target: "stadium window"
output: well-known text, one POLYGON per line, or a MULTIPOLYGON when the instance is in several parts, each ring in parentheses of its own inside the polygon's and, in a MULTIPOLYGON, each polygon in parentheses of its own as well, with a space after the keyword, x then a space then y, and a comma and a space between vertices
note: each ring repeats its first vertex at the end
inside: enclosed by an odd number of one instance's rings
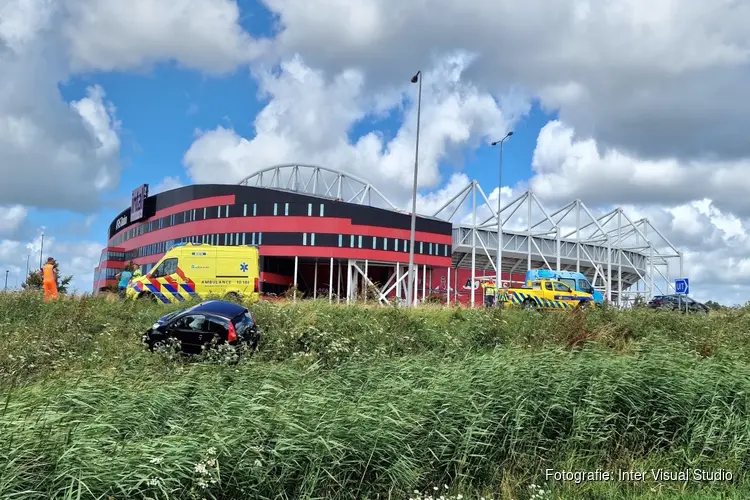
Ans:
POLYGON ((398 252, 399 245, 399 241, 398 239, 394 239, 394 251, 398 252))
POLYGON ((273 215, 276 216, 278 215, 278 204, 276 203, 274 203, 273 208, 273 215))
POLYGON ((236 243, 234 244, 239 245, 240 245, 240 233, 236 233, 236 237, 235 241, 236 243))
POLYGON ((251 235, 251 244, 254 245, 255 245, 255 237, 256 233, 253 232, 251 235))
POLYGON ((308 206, 308 216, 312 216, 312 203, 309 203, 308 206))
POLYGON ((387 240, 388 242, 388 240, 385 236, 383 239, 384 241, 383 250, 387 250, 388 248, 387 240))
POLYGON ((284 215, 287 216, 289 215, 289 203, 285 203, 284 211, 284 215))
POLYGON ((192 212, 192 220, 195 221, 196 219, 196 209, 193 209, 192 212))
POLYGON ((354 243, 355 237, 354 235, 350 235, 350 247, 352 248, 354 247, 354 243))
POLYGON ((256 216, 257 212, 257 205, 255 202, 253 205, 253 216, 256 216))
MULTIPOLYGON (((233 245, 234 243, 234 235, 233 233, 229 235, 229 245, 233 245)), ((226 237, 225 235, 225 239, 226 241, 226 237)))
POLYGON ((362 238, 363 238, 360 234, 358 237, 358 248, 362 248, 362 238))
POLYGON ((247 216, 247 205, 246 202, 243 206, 243 217, 247 216))
POLYGON ((310 241, 311 246, 314 246, 315 244, 315 233, 311 233, 311 239, 310 237, 311 243, 310 241))
POLYGON ((320 217, 323 217, 324 215, 324 204, 321 203, 320 206, 320 217))
POLYGON ((228 234, 225 233, 224 236, 224 246, 228 245, 227 244, 228 238, 228 234))
POLYGON ((217 218, 221 218, 221 207, 219 207, 221 206, 217 207, 217 218))
POLYGON ((258 233, 258 245, 261 245, 262 243, 262 232, 258 233))
POLYGON ((433 245, 432 243, 429 243, 429 255, 432 255, 433 245))
POLYGON ((446 245, 448 244, 444 245, 444 256, 448 257, 448 245, 446 245))
POLYGON ((372 248, 375 249, 377 248, 377 237, 373 236, 373 240, 372 248))
MULTIPOLYGON (((207 217, 207 207, 204 207, 203 215, 203 219, 204 221, 207 217)), ((160 225, 161 227, 161 224, 160 225)))
POLYGON ((225 212, 225 217, 228 217, 229 209, 229 205, 226 205, 225 212))
POLYGON ((303 233, 302 244, 304 246, 308 245, 307 244, 307 233, 303 233))
POLYGON ((425 253, 422 251, 424 250, 423 247, 423 242, 420 242, 419 253, 421 254, 425 253))
POLYGON ((242 233, 242 245, 245 245, 246 243, 246 234, 248 233, 242 233))
POLYGON ((342 247, 343 236, 340 233, 338 236, 338 246, 341 247, 342 247))

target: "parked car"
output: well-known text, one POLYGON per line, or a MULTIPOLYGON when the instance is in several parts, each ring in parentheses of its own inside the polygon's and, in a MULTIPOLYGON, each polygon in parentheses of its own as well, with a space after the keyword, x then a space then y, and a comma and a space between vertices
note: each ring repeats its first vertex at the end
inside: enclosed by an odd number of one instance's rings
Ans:
POLYGON ((218 300, 210 300, 187 309, 168 314, 159 319, 143 336, 143 341, 152 351, 167 345, 170 338, 180 341, 182 352, 190 354, 198 354, 206 348, 226 343, 233 345, 246 344, 251 348, 251 352, 256 351, 259 338, 258 326, 252 314, 244 306, 230 302, 218 300))
POLYGON ((687 310, 687 312, 705 314, 709 313, 709 307, 687 296, 675 294, 663 295, 655 296, 652 300, 648 302, 648 307, 655 309, 680 310, 684 312, 687 310))

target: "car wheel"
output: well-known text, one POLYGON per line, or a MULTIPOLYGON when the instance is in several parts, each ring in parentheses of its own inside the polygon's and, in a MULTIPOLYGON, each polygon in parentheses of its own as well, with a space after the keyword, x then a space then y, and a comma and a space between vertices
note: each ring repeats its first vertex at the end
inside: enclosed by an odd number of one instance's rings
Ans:
POLYGON ((589 302, 587 301, 579 301, 579 303, 577 307, 577 309, 581 310, 585 310, 589 308, 589 302))
POLYGON ((164 350, 167 346, 167 344, 165 340, 161 339, 156 339, 158 340, 153 340, 149 342, 149 348, 152 352, 157 351, 164 350))
POLYGON ((523 302, 522 306, 524 310, 532 310, 536 308, 535 304, 531 299, 527 299, 523 302))

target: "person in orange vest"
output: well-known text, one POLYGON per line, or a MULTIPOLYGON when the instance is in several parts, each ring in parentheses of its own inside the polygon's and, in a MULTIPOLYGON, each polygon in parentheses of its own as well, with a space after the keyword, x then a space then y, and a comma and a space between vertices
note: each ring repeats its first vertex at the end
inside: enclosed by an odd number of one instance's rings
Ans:
POLYGON ((42 270, 43 286, 45 297, 45 301, 49 301, 58 298, 57 283, 57 273, 54 267, 55 260, 50 256, 42 270))

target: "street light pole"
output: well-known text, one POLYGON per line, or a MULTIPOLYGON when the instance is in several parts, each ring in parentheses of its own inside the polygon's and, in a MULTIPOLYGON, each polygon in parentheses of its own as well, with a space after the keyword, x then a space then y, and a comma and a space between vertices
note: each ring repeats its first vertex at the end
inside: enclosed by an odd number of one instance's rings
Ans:
POLYGON ((42 263, 43 246, 44 240, 44 233, 42 232, 41 236, 40 255, 40 256, 39 260, 40 264, 39 266, 41 270, 43 264, 42 263))
POLYGON ((411 307, 414 303, 414 299, 413 295, 414 289, 414 277, 413 273, 414 261, 415 232, 416 220, 417 183, 418 175, 419 134, 420 130, 421 104, 422 88, 421 69, 411 78, 411 83, 418 83, 418 99, 417 122, 414 170, 412 202, 411 225, 409 252, 409 259, 407 283, 407 304, 411 307))
POLYGON ((514 134, 510 130, 503 139, 491 143, 492 146, 500 145, 498 185, 497 214, 498 221, 497 222, 497 238, 496 261, 496 292, 501 288, 502 258, 502 249, 503 241, 501 207, 502 170, 503 166, 503 142, 514 134))
POLYGON ((9 270, 6 270, 5 283, 5 290, 7 290, 8 284, 8 280, 9 270))

